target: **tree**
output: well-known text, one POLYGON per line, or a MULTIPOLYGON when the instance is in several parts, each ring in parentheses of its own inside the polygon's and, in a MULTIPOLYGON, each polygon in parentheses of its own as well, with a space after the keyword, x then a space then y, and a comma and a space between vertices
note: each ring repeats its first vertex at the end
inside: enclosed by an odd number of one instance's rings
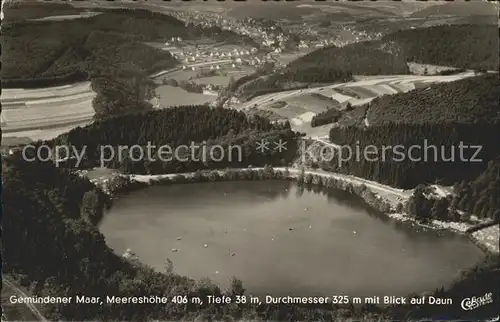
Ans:
POLYGON ((413 194, 408 202, 409 211, 412 216, 418 219, 427 219, 430 215, 430 209, 426 206, 428 205, 428 201, 424 194, 426 187, 423 185, 418 185, 415 189, 413 194))
POLYGON ((287 178, 290 176, 290 172, 288 167, 285 167, 285 169, 283 173, 283 177, 286 179, 287 178))
POLYGON ((297 182, 300 184, 306 183, 305 182, 305 168, 302 166, 300 169, 300 171, 297 178, 297 182))
POLYGON ((232 277, 231 279, 230 288, 230 293, 232 296, 243 295, 244 295, 245 291, 245 289, 241 280, 237 279, 236 277, 232 277))
POLYGON ((167 257, 165 264, 165 272, 170 275, 171 274, 173 273, 173 262, 168 258, 167 257))
POLYGON ((402 203, 400 201, 397 205, 395 210, 397 213, 401 213, 403 211, 404 207, 402 203))
POLYGON ((120 69, 111 67, 103 70, 96 71, 93 77, 91 84, 92 88, 97 94, 93 101, 93 106, 96 113, 95 118, 100 119, 133 111, 142 111, 151 109, 152 105, 146 101, 152 98, 154 94, 154 84, 144 72, 138 68, 132 65, 121 65, 120 69))
POLYGON ((457 208, 452 205, 449 210, 449 217, 451 221, 458 221, 462 218, 461 217, 457 209, 457 208))
POLYGON ((265 165, 264 169, 263 170, 263 178, 268 179, 272 178, 274 174, 274 170, 272 166, 270 165, 265 165))
POLYGON ((85 220, 93 224, 97 224, 101 220, 103 213, 102 209, 102 205, 100 201, 99 194, 96 190, 90 190, 83 195, 81 207, 81 217, 85 220))
POLYGON ((431 216, 436 219, 443 220, 447 220, 448 218, 448 212, 449 202, 447 198, 439 198, 441 199, 436 199, 433 204, 431 211, 431 216))
POLYGON ((493 217, 493 218, 497 223, 500 222, 500 209, 496 209, 498 210, 495 210, 492 217, 493 217))

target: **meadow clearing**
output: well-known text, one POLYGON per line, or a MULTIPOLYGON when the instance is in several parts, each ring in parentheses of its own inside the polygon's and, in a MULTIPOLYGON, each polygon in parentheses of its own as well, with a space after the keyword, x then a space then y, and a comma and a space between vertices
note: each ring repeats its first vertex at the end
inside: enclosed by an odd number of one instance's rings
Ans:
POLYGON ((176 106, 189 105, 198 105, 207 104, 215 100, 218 96, 200 94, 198 93, 192 93, 188 92, 181 88, 168 85, 160 85, 155 90, 157 95, 160 95, 160 108, 164 108, 176 106))

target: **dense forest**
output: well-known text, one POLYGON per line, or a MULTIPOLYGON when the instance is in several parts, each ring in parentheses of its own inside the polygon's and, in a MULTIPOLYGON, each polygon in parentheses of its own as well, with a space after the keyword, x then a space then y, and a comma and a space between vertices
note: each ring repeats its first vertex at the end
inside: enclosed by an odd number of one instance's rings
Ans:
POLYGON ((127 173, 146 173, 150 174, 190 172, 202 169, 256 166, 289 164, 296 156, 296 145, 297 134, 291 131, 289 123, 273 124, 267 119, 257 116, 249 117, 245 113, 229 109, 200 106, 184 106, 167 109, 138 113, 131 113, 98 121, 83 128, 76 128, 48 143, 59 145, 72 145, 80 151, 86 146, 86 158, 81 167, 91 167, 100 165, 101 149, 107 153, 105 166, 121 170, 127 173), (162 161, 157 150, 162 146, 167 145, 173 150, 182 145, 190 146, 192 142, 197 146, 196 151, 188 150, 169 160, 164 156, 162 161), (127 153, 118 151, 119 146, 131 147, 135 145, 143 147, 143 151, 147 151, 147 145, 158 147, 151 150, 151 156, 140 157, 140 151, 127 153), (287 150, 277 151, 272 143, 281 140, 286 143, 287 150), (269 141, 269 149, 261 152, 257 149, 259 140, 269 141), (114 157, 112 158, 111 146, 114 152, 114 157), (206 153, 218 150, 211 155, 206 153), (104 150, 103 146, 110 146, 104 150), (205 151, 201 148, 205 145, 205 151))
POLYGON ((330 140, 337 144, 349 146, 353 152, 353 158, 340 164, 337 158, 320 166, 326 169, 351 174, 402 188, 414 188, 417 184, 440 182, 444 184, 453 184, 458 181, 465 180, 471 180, 484 170, 488 161, 500 155, 500 148, 497 143, 500 131, 500 123, 495 124, 483 122, 472 124, 442 122, 431 124, 418 124, 392 123, 364 128, 357 126, 335 127, 330 130, 330 140), (354 159, 354 153, 359 150, 359 160, 354 159), (363 157, 364 151, 375 151, 367 152, 370 157, 363 157))
MULTIPOLYGON (((37 296, 74 296, 82 294, 89 296, 100 296, 141 297, 178 295, 187 297, 225 294, 232 297, 245 293, 244 282, 234 279, 228 289, 221 289, 207 280, 195 281, 187 277, 180 276, 170 269, 166 269, 165 273, 156 272, 136 261, 128 261, 114 254, 107 246, 103 236, 88 217, 97 213, 98 206, 107 204, 109 200, 87 180, 55 167, 51 163, 25 162, 20 159, 7 157, 2 164, 3 180, 3 232, 3 273, 13 277, 37 296)), ((249 304, 206 304, 202 305, 177 303, 128 305, 62 304, 48 304, 44 306, 44 314, 51 320, 117 320, 140 321, 157 319, 162 320, 230 320, 239 319, 289 321, 305 320, 330 321, 339 319, 354 318, 365 321, 430 317, 471 318, 471 313, 461 310, 459 305, 460 299, 491 291, 492 283, 498 282, 498 257, 489 258, 474 271, 467 274, 448 290, 438 290, 436 294, 456 299, 454 306, 399 306, 383 310, 370 305, 361 307, 322 305, 263 305, 256 307, 249 304)), ((475 318, 494 316, 494 305, 489 305, 473 312, 475 318)))
POLYGON ((147 111, 152 110, 152 104, 148 102, 154 95, 155 84, 142 69, 132 64, 124 64, 118 67, 111 65, 100 70, 94 68, 91 74, 91 86, 96 95, 93 100, 93 105, 95 112, 94 119, 103 119, 110 116, 132 113, 139 111, 147 111))
POLYGON ((485 122, 494 123, 500 122, 500 110, 499 106, 500 88, 500 81, 497 74, 487 74, 447 83, 433 84, 428 88, 412 90, 406 93, 401 93, 393 95, 387 95, 377 98, 370 102, 367 117, 370 125, 377 125, 392 122, 400 122, 416 124, 448 122, 467 123, 485 122))
POLYGON ((452 209, 459 209, 468 213, 473 214, 479 217, 490 217, 500 222, 500 157, 495 160, 491 160, 488 164, 488 168, 475 179, 469 182, 463 181, 456 184, 454 190, 456 194, 451 202, 452 209))
POLYGON ((343 47, 337 47, 333 46, 320 49, 289 63, 285 68, 285 73, 304 75, 309 82, 325 82, 320 78, 315 81, 313 76, 306 75, 316 72, 317 77, 321 77, 319 71, 322 70, 328 74, 333 72, 342 73, 373 75, 409 74, 409 70, 404 57, 396 53, 392 53, 382 50, 377 42, 371 42, 367 41, 348 45, 343 47))
MULTIPOLYGON (((331 108, 323 112, 316 114, 311 120, 311 126, 313 127, 317 127, 322 125, 334 123, 339 121, 339 120, 343 114, 342 112, 335 108, 331 108)), ((351 107, 349 104, 349 109, 351 109, 351 107)))
POLYGON ((464 24, 462 25, 443 25, 426 28, 422 28, 403 30, 388 35, 383 38, 383 43, 394 43, 399 52, 404 56, 407 61, 429 64, 471 69, 484 69, 497 71, 499 67, 498 62, 498 27, 495 25, 472 25, 464 24))

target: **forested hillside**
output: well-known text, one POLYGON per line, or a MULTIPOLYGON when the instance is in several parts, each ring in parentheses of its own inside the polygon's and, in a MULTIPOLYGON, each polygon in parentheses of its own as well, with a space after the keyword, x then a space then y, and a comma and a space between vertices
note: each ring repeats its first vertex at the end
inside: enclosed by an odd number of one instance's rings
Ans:
POLYGON ((442 25, 425 28, 408 29, 389 34, 380 41, 371 41, 352 44, 341 48, 329 47, 317 50, 292 62, 287 66, 287 70, 299 72, 311 65, 327 69, 337 69, 351 72, 352 74, 377 75, 404 74, 409 72, 405 62, 415 62, 461 68, 498 70, 498 28, 494 25, 442 25))
POLYGON ((493 123, 500 122, 500 109, 499 105, 500 89, 500 81, 497 74, 487 74, 453 82, 437 84, 432 84, 429 88, 412 90, 411 92, 383 96, 375 99, 369 105, 367 117, 370 124, 375 125, 391 122, 400 122, 416 124, 450 122, 465 123, 488 122, 493 123))
POLYGON ((470 214, 474 214, 480 217, 488 217, 493 218, 498 221, 500 221, 500 158, 498 158, 489 162, 487 169, 472 181, 468 182, 464 181, 455 185, 455 192, 456 194, 452 201, 451 206, 455 209, 460 209, 470 214))
POLYGON ((213 37, 214 39, 232 42, 249 41, 229 31, 223 31, 218 28, 204 29, 192 26, 187 26, 182 22, 170 16, 150 12, 146 10, 106 10, 101 14, 90 18, 71 20, 44 22, 17 22, 7 23, 2 26, 2 55, 4 62, 1 73, 5 87, 10 79, 34 79, 46 77, 62 76, 81 71, 88 72, 93 69, 107 67, 111 64, 118 66, 123 63, 133 63, 147 72, 176 66, 177 62, 169 53, 156 49, 144 44, 145 42, 164 41, 174 36, 186 39, 197 39, 201 37, 213 37))
POLYGON ((296 134, 290 130, 290 124, 272 124, 269 120, 257 116, 249 118, 245 113, 229 109, 200 106, 184 106, 161 110, 129 114, 98 121, 84 128, 77 128, 55 139, 51 144, 70 144, 81 150, 84 146, 88 147, 84 166, 92 167, 100 164, 100 146, 111 145, 115 150, 115 158, 104 165, 113 168, 117 168, 130 173, 170 173, 195 171, 201 169, 254 166, 273 165, 285 165, 291 162, 296 154, 296 134), (162 161, 156 153, 159 146, 167 145, 173 150, 182 145, 190 146, 192 141, 199 146, 193 157, 190 151, 183 150, 180 156, 170 161, 162 161), (147 144, 157 147, 151 159, 145 156, 137 162, 132 160, 140 158, 137 154, 126 155, 121 161, 118 147, 138 145, 146 148, 147 144), (257 150, 257 142, 265 138, 270 142, 287 141, 287 151, 277 151, 272 148, 262 153, 257 150), (218 145, 224 147, 224 151, 215 156, 205 155, 201 148, 205 140, 208 152, 211 146, 218 145), (231 145, 241 149, 230 149, 231 145), (222 154, 224 160, 217 161, 222 154))
MULTIPOLYGON (((299 75, 305 75, 313 82, 314 77, 308 76, 311 72, 320 77, 320 71, 335 71, 354 74, 373 75, 407 74, 409 70, 404 57, 396 53, 389 53, 382 50, 377 42, 362 42, 340 47, 330 47, 319 49, 288 64, 285 69, 285 73, 295 73, 299 75)), ((317 82, 323 82, 320 78, 317 82)))
POLYGON ((439 182, 450 185, 462 180, 472 180, 484 170, 488 161, 500 155, 500 147, 497 142, 500 132, 500 123, 477 122, 472 124, 442 122, 438 123, 415 124, 409 123, 390 123, 363 128, 358 126, 336 127, 330 130, 330 140, 338 144, 350 146, 352 151, 356 151, 358 145, 361 154, 358 161, 353 157, 339 166, 337 158, 329 164, 321 165, 326 169, 350 174, 402 188, 414 188, 417 184, 439 182), (368 152, 369 157, 364 157, 362 153, 366 148, 369 152, 376 149, 377 153, 368 152), (377 149, 367 147, 373 144, 377 149), (479 150, 472 147, 481 147, 479 150))
POLYGON ((394 43, 399 52, 404 56, 407 61, 469 69, 484 69, 498 71, 498 27, 495 25, 471 25, 463 24, 461 25, 443 25, 426 28, 421 28, 404 30, 387 35, 383 39, 383 43, 394 43))
MULTIPOLYGON (((92 89, 97 93, 93 100, 93 105, 95 112, 94 119, 103 119, 107 117, 139 111, 147 111, 152 109, 152 104, 148 102, 154 95, 154 82, 150 79, 145 71, 133 64, 125 63, 118 67, 112 64, 107 67, 100 70, 94 68, 90 74, 92 89)), ((104 67, 106 59, 102 58, 104 67)))

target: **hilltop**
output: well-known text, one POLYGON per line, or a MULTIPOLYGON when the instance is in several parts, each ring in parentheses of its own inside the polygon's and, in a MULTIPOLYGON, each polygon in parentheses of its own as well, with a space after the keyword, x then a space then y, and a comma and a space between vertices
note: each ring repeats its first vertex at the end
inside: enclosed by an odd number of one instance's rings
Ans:
POLYGON ((337 70, 354 74, 372 75, 389 74, 407 74, 409 71, 404 58, 397 53, 389 53, 380 48, 378 43, 374 42, 362 42, 353 44, 343 47, 329 47, 320 49, 297 59, 289 64, 285 68, 285 72, 295 73, 299 74, 306 73, 308 69, 313 67, 319 70, 337 70))
POLYGON ((498 70, 498 28, 493 25, 467 25, 444 25, 425 28, 408 29, 399 31, 386 35, 379 42, 378 40, 352 44, 339 48, 333 46, 317 50, 292 62, 285 69, 298 71, 311 63, 325 68, 347 70, 353 74, 368 75, 379 75, 402 74, 409 73, 405 62, 414 62, 460 68, 498 70))

